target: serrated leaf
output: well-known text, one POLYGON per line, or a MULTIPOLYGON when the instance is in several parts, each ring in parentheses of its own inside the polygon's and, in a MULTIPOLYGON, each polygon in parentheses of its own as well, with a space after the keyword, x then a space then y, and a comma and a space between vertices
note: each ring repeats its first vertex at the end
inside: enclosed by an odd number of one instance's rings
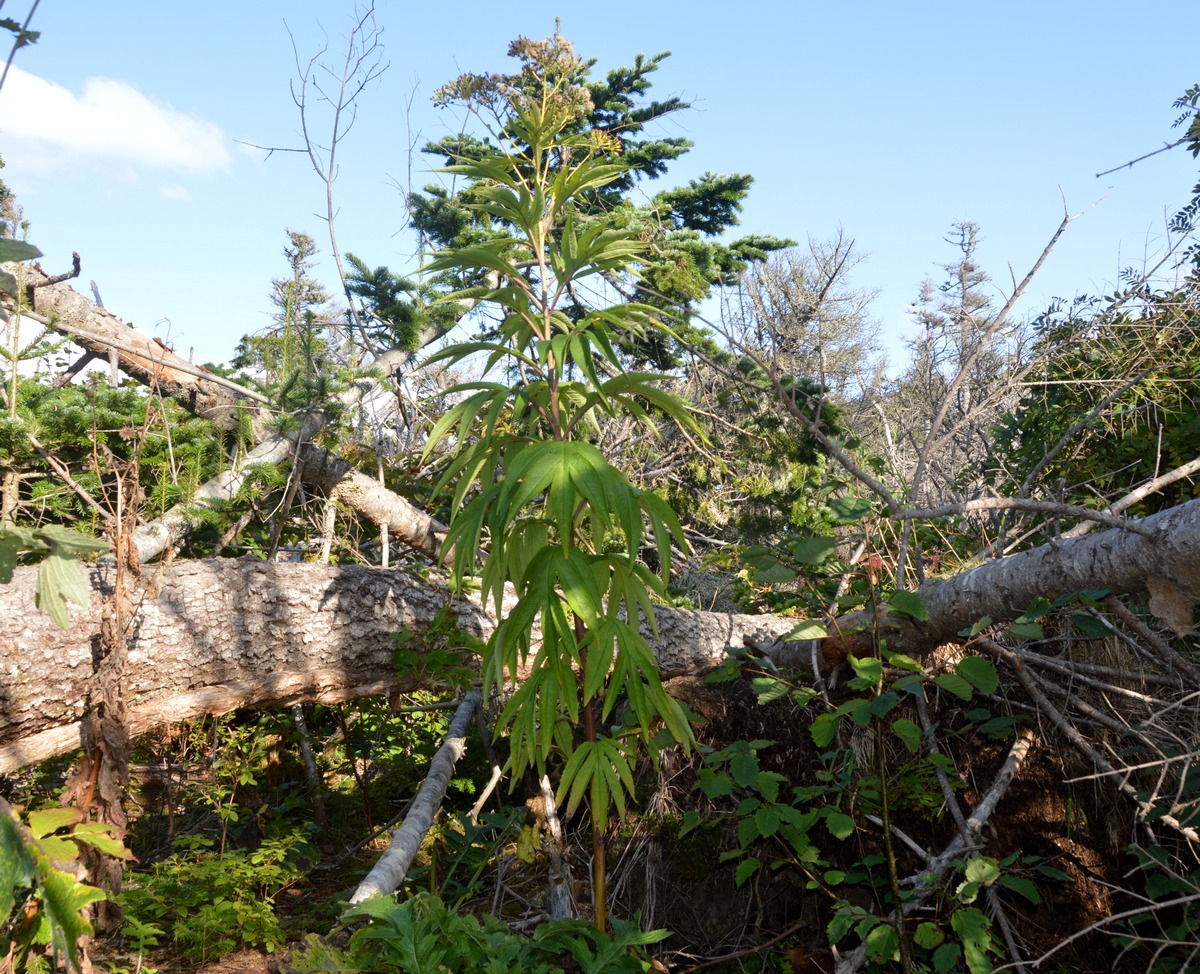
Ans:
POLYGON ((819 639, 827 636, 827 627, 824 621, 815 619, 800 621, 784 638, 788 641, 797 641, 819 639))
POLYGON ((1088 639, 1106 639, 1112 634, 1112 630, 1104 621, 1086 613, 1072 613, 1071 621, 1080 634, 1088 639))
POLYGON ((31 812, 28 816, 28 826, 32 834, 39 840, 51 835, 62 828, 74 825, 79 822, 82 816, 78 809, 69 807, 56 807, 31 812))
POLYGON ((971 626, 960 631, 958 635, 965 638, 970 638, 987 629, 993 624, 992 617, 984 615, 971 626))
POLYGON ((873 928, 865 939, 868 959, 878 963, 894 960, 898 957, 899 937, 897 930, 889 924, 882 923, 873 928))
POLYGON ((876 686, 882 680, 883 666, 882 660, 876 657, 860 657, 850 656, 847 660, 850 664, 857 677, 864 681, 868 686, 876 686))
POLYGON ((708 769, 701 769, 698 775, 698 785, 708 798, 713 799, 731 794, 733 789, 733 783, 729 776, 723 773, 714 772, 708 769))
POLYGON ((894 709, 899 702, 899 695, 891 689, 880 694, 870 701, 868 708, 869 713, 874 717, 884 717, 894 709))
POLYGON ((935 923, 926 921, 919 923, 913 935, 913 942, 922 948, 930 950, 939 946, 945 940, 945 936, 935 923))
POLYGON ((908 591, 895 591, 889 599, 887 604, 889 612, 897 615, 906 616, 918 621, 927 621, 929 617, 928 613, 917 593, 908 591))
POLYGON ((827 558, 829 554, 835 550, 839 542, 836 537, 828 536, 818 536, 794 543, 791 547, 792 558, 799 564, 810 565, 818 565, 827 558))
POLYGON ((1034 905, 1039 905, 1042 900, 1035 884, 1028 878, 1005 875, 999 881, 1000 885, 1017 893, 1034 905))
POLYGON ((59 525, 47 525, 36 530, 35 535, 46 541, 50 542, 64 554, 71 555, 83 555, 107 551, 109 547, 107 542, 59 525))
POLYGON ((846 839, 853 833, 855 828, 854 821, 851 817, 834 809, 828 809, 822 812, 827 829, 832 836, 840 840, 846 839))
POLYGON ((992 944, 989 919, 982 912, 974 908, 956 910, 951 916, 951 926, 959 935, 968 969, 973 974, 990 974, 993 967, 986 953, 992 944))
POLYGON ((985 694, 991 694, 996 692, 999 682, 997 671, 991 661, 981 657, 971 656, 962 659, 955 665, 955 673, 965 679, 977 690, 985 694))
POLYGON ((956 673, 940 673, 933 678, 933 682, 943 689, 966 701, 970 700, 974 691, 972 685, 956 673))
POLYGON ((767 704, 785 697, 790 691, 789 684, 775 677, 756 677, 751 682, 751 686, 757 697, 757 702, 761 705, 767 704))
POLYGON ((869 499, 858 497, 843 497, 830 500, 827 505, 833 514, 837 523, 844 525, 852 524, 862 520, 872 512, 872 504, 869 499))
POLYGON ((777 802, 779 793, 779 785, 787 780, 784 776, 776 772, 766 771, 761 771, 756 777, 755 785, 763 799, 769 802, 777 802))
POLYGON ((760 860, 756 857, 748 857, 739 864, 735 872, 735 882, 738 887, 742 886, 746 881, 758 871, 760 864, 760 860))
POLYGON ((1000 876, 999 864, 994 858, 982 856, 975 856, 966 862, 963 872, 966 881, 989 885, 995 882, 1000 876))
POLYGON ((839 719, 838 715, 826 713, 818 715, 813 721, 810 729, 810 733, 816 745, 821 748, 827 747, 833 740, 836 735, 839 719))
POLYGON ((910 719, 902 718, 892 722, 892 730, 903 743, 910 753, 914 754, 919 752, 921 745, 922 732, 920 727, 910 719))
POLYGON ((779 830, 780 820, 776 807, 770 804, 764 804, 757 809, 754 816, 756 826, 761 837, 766 838, 774 835, 779 830))
POLYGON ((700 814, 694 810, 689 810, 684 813, 681 821, 678 834, 681 839, 701 824, 702 820, 700 814))
POLYGON ((105 894, 101 890, 79 882, 72 876, 58 870, 51 869, 42 874, 41 890, 43 898, 43 908, 50 923, 55 947, 66 954, 74 966, 78 964, 77 944, 82 936, 89 936, 94 932, 91 925, 80 913, 91 904, 106 899, 105 894))
POLYGON ((14 532, 0 531, 0 584, 6 584, 11 582, 14 570, 18 563, 18 555, 24 548, 20 538, 14 532))
POLYGON ((84 822, 75 827, 72 833, 72 837, 76 842, 88 844, 112 858, 132 859, 132 852, 113 834, 112 827, 100 822, 84 822))
POLYGON ((759 763, 755 751, 746 747, 735 751, 729 765, 731 775, 734 781, 742 788, 750 787, 755 781, 760 771, 759 763))
POLYGON ((823 875, 823 879, 826 884, 832 886, 840 885, 846 879, 846 873, 840 870, 832 869, 827 871, 823 875))
POLYGON ((962 950, 958 944, 952 942, 943 944, 935 950, 933 958, 934 969, 937 974, 950 974, 959 970, 962 950))
POLYGON ((1044 639, 1044 631, 1042 625, 1034 620, 1024 622, 1016 622, 1009 626, 1008 631, 1009 638, 1024 641, 1039 641, 1044 639))

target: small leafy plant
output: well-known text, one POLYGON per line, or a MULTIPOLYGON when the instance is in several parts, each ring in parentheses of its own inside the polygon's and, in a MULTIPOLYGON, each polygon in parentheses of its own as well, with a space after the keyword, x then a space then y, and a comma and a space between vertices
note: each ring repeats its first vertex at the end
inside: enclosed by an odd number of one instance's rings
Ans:
POLYGON ((89 845, 107 855, 129 859, 130 853, 105 824, 83 821, 80 812, 75 808, 55 807, 29 813, 23 825, 9 804, 0 798, 0 939, 7 939, 13 949, 7 961, 16 973, 45 969, 45 952, 66 960, 72 969, 80 969, 81 955, 78 945, 80 939, 94 932, 85 915, 89 905, 106 898, 103 891, 82 882, 70 869, 78 860, 80 844, 89 845))

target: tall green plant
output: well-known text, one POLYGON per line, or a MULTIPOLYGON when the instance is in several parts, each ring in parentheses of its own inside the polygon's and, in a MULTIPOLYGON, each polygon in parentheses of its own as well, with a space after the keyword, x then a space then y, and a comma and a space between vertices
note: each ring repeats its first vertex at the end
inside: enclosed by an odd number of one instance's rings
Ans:
POLYGON ((644 247, 633 231, 590 209, 596 192, 627 175, 617 140, 604 131, 576 132, 588 95, 571 80, 569 45, 557 38, 530 61, 525 83, 496 91, 508 104, 498 149, 447 169, 472 181, 473 207, 512 233, 441 255, 428 268, 490 283, 450 298, 479 297, 500 308, 503 321, 493 340, 460 343, 433 357, 457 363, 471 356, 485 358, 485 378, 455 387, 460 400, 434 427, 425 453, 428 458, 454 434, 455 451, 439 489, 453 488, 452 521, 445 548, 459 582, 478 567, 483 545, 482 588, 501 621, 485 649, 483 673, 489 690, 511 680, 515 687, 498 724, 510 734, 512 774, 561 762, 558 796, 571 815, 587 797, 594 842, 593 900, 597 928, 605 927, 604 838, 611 803, 623 811, 638 753, 656 754, 656 729, 661 722, 674 740, 689 746, 692 734, 681 708, 662 688, 651 647, 639 628, 639 618, 653 628, 652 596, 665 594, 672 548, 686 545, 678 519, 661 499, 632 485, 588 439, 605 417, 659 410, 683 425, 691 422, 683 402, 663 391, 655 374, 623 371, 616 347, 621 339, 664 329, 649 306, 628 302, 579 312, 571 293, 602 275, 628 273, 644 247), (636 556, 650 536, 659 550, 660 575, 652 573, 636 556), (610 727, 619 700, 628 704, 624 726, 610 727), (514 607, 499 612, 508 585, 518 598, 514 607))

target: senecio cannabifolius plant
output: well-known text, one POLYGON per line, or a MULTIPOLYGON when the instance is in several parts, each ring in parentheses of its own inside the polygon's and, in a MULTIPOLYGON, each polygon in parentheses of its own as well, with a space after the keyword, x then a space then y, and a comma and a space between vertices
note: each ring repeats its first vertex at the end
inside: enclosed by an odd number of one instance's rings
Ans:
POLYGON ((564 40, 556 37, 527 51, 525 73, 512 79, 491 79, 486 101, 500 122, 497 150, 446 168, 470 181, 475 210, 508 233, 438 256, 427 269, 489 283, 449 297, 481 299, 500 309, 503 320, 490 339, 456 344, 433 357, 455 363, 469 356, 486 356, 485 379, 456 386, 459 402, 434 426, 425 456, 453 435, 457 451, 441 479, 440 489, 453 488, 452 519, 446 542, 457 581, 479 572, 484 596, 501 619, 484 652, 485 690, 511 682, 516 689, 499 717, 497 733, 509 733, 511 774, 560 765, 558 797, 571 815, 587 799, 596 854, 593 888, 596 926, 605 928, 604 835, 611 805, 623 814, 638 754, 655 756, 663 727, 672 740, 690 747, 692 734, 681 707, 662 688, 651 646, 639 630, 639 619, 654 627, 652 596, 665 594, 673 545, 685 547, 680 521, 660 497, 636 487, 589 440, 603 417, 632 414, 645 420, 647 403, 682 424, 692 425, 685 405, 661 389, 661 375, 626 371, 615 349, 620 338, 664 328, 651 307, 631 302, 581 309, 573 295, 585 278, 631 274, 645 245, 613 215, 593 212, 596 191, 627 173, 616 137, 602 131, 579 131, 588 93, 570 81, 579 63, 564 40), (637 552, 651 537, 660 557, 658 575, 639 562, 637 552), (610 727, 618 700, 627 703, 622 727, 610 727), (499 610, 509 584, 518 598, 506 615, 499 610))

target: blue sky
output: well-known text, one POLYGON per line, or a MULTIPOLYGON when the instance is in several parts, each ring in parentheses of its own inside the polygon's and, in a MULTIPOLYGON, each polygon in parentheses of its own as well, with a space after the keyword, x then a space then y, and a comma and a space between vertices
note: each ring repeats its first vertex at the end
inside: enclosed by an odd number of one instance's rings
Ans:
MULTIPOLYGON (((624 3, 577 5, 529 0, 517 6, 462 2, 437 7, 376 0, 388 70, 362 96, 357 123, 340 150, 338 239, 342 249, 402 273, 414 269, 399 185, 428 182, 426 159, 410 158, 409 145, 453 131, 459 119, 430 105, 432 89, 463 71, 509 70, 504 51, 514 36, 545 37, 561 16, 564 33, 603 70, 631 61, 636 52, 674 51, 658 74, 654 95, 682 95, 696 106, 666 123, 665 133, 690 137, 697 146, 666 178, 673 185, 708 170, 750 172, 756 180, 738 231, 826 239, 842 228, 868 256, 853 283, 881 291, 872 308, 894 344, 911 330, 905 311, 923 279, 955 256, 944 240, 953 221, 972 220, 982 225, 981 262, 1001 286, 1025 273, 1063 216, 1103 201, 1073 225, 1031 290, 1027 310, 1053 296, 1107 290, 1121 269, 1162 251, 1166 215, 1186 200, 1200 164, 1178 148, 1097 180, 1095 175, 1174 139, 1170 102, 1200 78, 1200 66, 1183 55, 1192 25, 1186 2, 1147 0, 1136 9, 1110 2, 875 3, 624 3)), ((82 292, 95 279, 108 309, 200 361, 226 359, 240 338, 270 322, 270 280, 284 275, 284 227, 309 232, 329 255, 323 222, 324 188, 302 156, 248 151, 238 140, 273 146, 299 146, 299 121, 287 86, 296 73, 289 26, 303 61, 328 42, 331 57, 341 57, 355 7, 332 0, 157 2, 42 0, 31 26, 44 32, 37 45, 20 51, 0 99, 0 151, 7 164, 2 176, 19 195, 48 273, 64 270, 76 249, 83 257, 82 292)), ((336 278, 326 258, 318 272, 332 293, 336 278)))

